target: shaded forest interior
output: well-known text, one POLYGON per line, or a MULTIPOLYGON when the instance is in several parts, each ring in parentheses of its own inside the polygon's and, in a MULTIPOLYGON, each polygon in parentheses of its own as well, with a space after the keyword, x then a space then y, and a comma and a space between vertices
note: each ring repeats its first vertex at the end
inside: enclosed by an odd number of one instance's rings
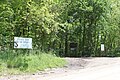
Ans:
POLYGON ((73 57, 88 56, 120 56, 120 1, 118 0, 0 0, 0 49, 1 51, 10 50, 14 50, 13 47, 13 43, 14 37, 25 37, 32 38, 33 42, 33 50, 38 50, 48 52, 48 51, 52 51, 56 53, 56 55, 64 57, 65 56, 73 57), (101 44, 105 44, 105 51, 101 52, 101 44))

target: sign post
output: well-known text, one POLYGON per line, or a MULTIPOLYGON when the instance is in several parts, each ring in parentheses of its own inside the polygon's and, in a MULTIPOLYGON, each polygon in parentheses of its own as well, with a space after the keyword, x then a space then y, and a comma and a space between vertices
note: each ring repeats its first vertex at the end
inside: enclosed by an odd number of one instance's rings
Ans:
POLYGON ((104 45, 105 44, 101 44, 101 51, 104 51, 105 50, 104 45))
POLYGON ((28 38, 18 37, 14 37, 14 48, 19 49, 32 49, 32 38, 28 38))
POLYGON ((72 42, 69 44, 70 50, 70 55, 68 56, 74 57, 78 55, 77 52, 78 43, 74 42, 72 42))

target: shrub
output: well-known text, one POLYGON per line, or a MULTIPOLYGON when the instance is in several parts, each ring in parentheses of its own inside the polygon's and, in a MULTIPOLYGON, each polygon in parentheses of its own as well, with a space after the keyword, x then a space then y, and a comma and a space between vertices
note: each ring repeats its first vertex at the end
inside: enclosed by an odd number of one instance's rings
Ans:
POLYGON ((36 51, 30 51, 29 55, 26 53, 20 53, 20 51, 8 51, 0 53, 0 61, 1 59, 0 64, 0 70, 1 68, 0 72, 2 69, 2 67, 5 67, 9 70, 7 71, 11 71, 11 69, 13 70, 17 70, 21 72, 35 72, 39 70, 43 70, 47 68, 60 67, 64 66, 66 64, 65 60, 61 59, 60 57, 56 57, 52 52, 47 53, 39 51, 38 50, 36 55, 36 51), (4 64, 3 63, 7 65, 5 66, 1 65, 4 64))

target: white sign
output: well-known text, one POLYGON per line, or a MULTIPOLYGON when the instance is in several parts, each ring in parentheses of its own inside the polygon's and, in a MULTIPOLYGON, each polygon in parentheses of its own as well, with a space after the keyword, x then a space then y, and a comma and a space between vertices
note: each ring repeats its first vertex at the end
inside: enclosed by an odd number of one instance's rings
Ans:
POLYGON ((101 51, 102 51, 106 50, 104 48, 104 44, 101 44, 101 51))
POLYGON ((32 38, 26 38, 18 37, 14 37, 14 48, 19 48, 28 49, 32 49, 32 38))

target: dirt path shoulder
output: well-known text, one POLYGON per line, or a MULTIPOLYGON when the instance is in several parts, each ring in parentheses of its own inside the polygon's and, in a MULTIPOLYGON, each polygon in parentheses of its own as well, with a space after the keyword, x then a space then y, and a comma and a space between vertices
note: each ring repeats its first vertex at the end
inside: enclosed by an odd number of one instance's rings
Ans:
POLYGON ((120 58, 65 58, 67 61, 69 63, 62 68, 59 68, 47 69, 44 71, 40 71, 36 73, 32 74, 17 75, 1 76, 0 80, 45 80, 43 79, 48 80, 45 78, 53 77, 53 78, 55 77, 65 75, 63 76, 73 74, 75 72, 81 71, 83 70, 87 70, 87 68, 89 72, 90 69, 93 69, 93 71, 98 69, 98 67, 101 68, 105 66, 110 66, 108 65, 112 66, 114 64, 120 64, 120 58))

